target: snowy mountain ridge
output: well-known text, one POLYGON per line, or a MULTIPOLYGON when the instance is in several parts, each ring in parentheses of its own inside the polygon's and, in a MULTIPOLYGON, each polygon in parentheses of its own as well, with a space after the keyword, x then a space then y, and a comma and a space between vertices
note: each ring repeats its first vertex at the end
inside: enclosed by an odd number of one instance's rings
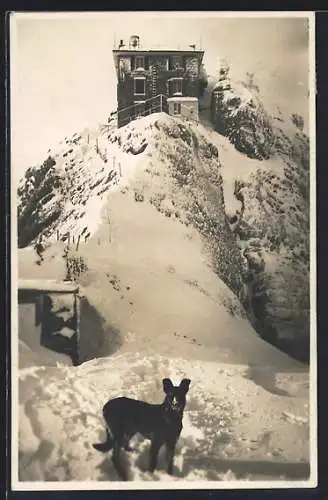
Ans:
POLYGON ((161 378, 169 376, 175 381, 187 376, 192 379, 173 479, 166 476, 164 455, 160 454, 158 471, 152 475, 147 471, 148 443, 135 436, 133 453, 121 456, 132 481, 209 481, 260 480, 307 479, 309 475, 309 385, 307 368, 271 345, 277 336, 294 336, 296 345, 309 337, 309 147, 300 117, 287 117, 266 109, 257 90, 218 81, 214 125, 186 121, 160 113, 141 118, 117 130, 111 123, 66 138, 41 166, 28 170, 18 189, 19 277, 65 279, 64 247, 80 242, 76 253, 88 266, 78 278, 81 291, 80 367, 65 366, 62 358, 58 364, 43 351, 31 348, 28 338, 20 338, 19 405, 19 476, 22 481, 118 481, 109 457, 96 453, 91 444, 105 437, 101 409, 107 398, 124 395, 158 403, 162 397, 161 378), (46 244, 43 263, 37 267, 32 246, 42 233, 46 244))
POLYGON ((265 336, 271 337, 276 335, 308 337, 309 299, 309 141, 302 131, 302 118, 297 116, 283 117, 277 108, 275 114, 266 111, 254 82, 234 84, 225 72, 216 84, 212 95, 214 128, 162 114, 155 114, 136 120, 117 130, 110 124, 65 140, 64 147, 52 155, 39 170, 29 169, 19 187, 18 227, 20 246, 32 243, 41 231, 47 239, 80 237, 85 241, 98 231, 106 209, 106 200, 110 194, 128 187, 132 181, 135 198, 148 202, 164 215, 187 226, 191 224, 200 233, 215 268, 224 281, 241 299, 257 329, 265 336))

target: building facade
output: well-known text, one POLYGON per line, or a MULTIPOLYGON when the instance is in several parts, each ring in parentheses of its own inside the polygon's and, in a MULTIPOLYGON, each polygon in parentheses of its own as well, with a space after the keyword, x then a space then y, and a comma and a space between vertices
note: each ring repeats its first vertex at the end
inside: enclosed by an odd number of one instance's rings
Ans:
POLYGON ((117 76, 117 103, 118 127, 122 126, 138 116, 160 111, 164 111, 179 115, 198 117, 198 99, 202 97, 207 83, 204 69, 202 63, 204 52, 192 45, 185 49, 143 48, 138 36, 131 36, 127 45, 125 45, 123 39, 113 51, 114 62, 117 76))

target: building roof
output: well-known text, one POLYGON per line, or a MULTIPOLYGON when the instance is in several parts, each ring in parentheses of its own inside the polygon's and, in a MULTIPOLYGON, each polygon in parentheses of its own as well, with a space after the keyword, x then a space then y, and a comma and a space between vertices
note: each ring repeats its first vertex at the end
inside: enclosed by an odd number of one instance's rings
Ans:
POLYGON ((62 293, 78 293, 79 289, 78 285, 72 282, 68 281, 61 281, 41 279, 20 279, 18 282, 18 291, 28 291, 38 293, 47 293, 51 294, 62 293))
POLYGON ((120 45, 120 42, 115 41, 113 49, 117 51, 130 51, 134 52, 143 51, 147 52, 151 51, 155 51, 159 52, 163 51, 168 52, 177 51, 183 52, 190 51, 203 52, 202 48, 200 43, 191 41, 189 44, 185 43, 181 44, 181 43, 166 45, 153 43, 149 45, 145 45, 140 41, 140 37, 133 37, 133 36, 126 40, 119 40, 123 42, 123 45, 120 45), (138 38, 137 45, 131 45, 131 38, 138 38))
POLYGON ((144 55, 148 55, 154 53, 158 55, 166 55, 168 54, 177 55, 181 54, 196 55, 203 57, 205 51, 198 49, 194 49, 190 47, 178 48, 167 47, 155 48, 127 48, 123 47, 119 49, 113 49, 113 56, 117 56, 120 54, 131 55, 135 54, 144 55))
POLYGON ((170 47, 152 48, 144 48, 140 47, 132 48, 126 48, 123 46, 124 47, 120 48, 113 49, 113 52, 143 52, 147 53, 152 52, 184 52, 199 53, 203 53, 204 51, 200 49, 193 49, 192 47, 174 48, 170 47))

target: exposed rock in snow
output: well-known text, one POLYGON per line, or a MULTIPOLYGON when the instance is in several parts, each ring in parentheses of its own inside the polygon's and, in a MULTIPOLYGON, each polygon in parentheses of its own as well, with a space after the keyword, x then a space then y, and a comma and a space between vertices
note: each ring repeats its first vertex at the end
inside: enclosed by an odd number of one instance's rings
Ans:
POLYGON ((241 152, 252 158, 263 159, 268 159, 271 155, 274 137, 270 119, 262 104, 256 95, 252 95, 250 91, 240 83, 237 83, 232 85, 230 79, 226 78, 219 81, 213 89, 212 98, 212 117, 215 128, 219 133, 229 137, 229 139, 236 149, 241 152))
POLYGON ((65 140, 65 145, 45 161, 41 168, 34 167, 27 170, 18 190, 19 199, 18 212, 18 242, 20 247, 28 246, 42 232, 46 238, 56 239, 56 231, 60 227, 60 237, 65 237, 69 233, 76 238, 80 235, 84 238, 89 236, 97 227, 106 192, 108 188, 117 184, 119 163, 115 163, 114 156, 111 152, 101 148, 103 134, 108 133, 106 128, 105 132, 86 130, 81 134, 65 140))
POLYGON ((241 172, 243 166, 235 177, 234 195, 241 204, 235 212, 229 214, 238 243, 248 261, 251 286, 251 294, 252 312, 256 319, 256 328, 267 338, 278 336, 288 339, 299 338, 300 350, 305 354, 308 349, 309 327, 309 232, 310 228, 309 211, 309 139, 303 132, 304 120, 297 114, 283 115, 279 107, 270 105, 268 111, 264 106, 259 88, 252 81, 244 82, 233 82, 229 77, 229 69, 225 65, 222 73, 219 77, 212 94, 213 110, 213 122, 217 131, 226 136, 236 149, 251 158, 262 160, 260 164, 247 172, 241 172), (254 254, 254 238, 258 241, 257 248, 254 254))

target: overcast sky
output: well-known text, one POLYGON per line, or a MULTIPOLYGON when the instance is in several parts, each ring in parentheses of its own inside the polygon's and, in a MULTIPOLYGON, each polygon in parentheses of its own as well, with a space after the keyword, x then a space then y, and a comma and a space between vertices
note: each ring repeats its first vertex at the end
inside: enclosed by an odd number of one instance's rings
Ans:
POLYGON ((248 71, 255 72, 261 88, 277 96, 277 100, 289 106, 291 110, 306 114, 308 86, 308 22, 304 17, 285 18, 271 12, 268 17, 227 17, 217 13, 159 13, 125 13, 13 14, 11 20, 11 81, 12 166, 20 175, 27 167, 43 160, 47 151, 66 136, 98 122, 105 122, 116 101, 116 76, 114 70, 112 54, 114 38, 127 40, 131 34, 138 34, 144 47, 162 43, 173 47, 201 42, 205 52, 204 61, 208 73, 215 73, 220 57, 229 60, 232 75, 239 76, 248 71))

